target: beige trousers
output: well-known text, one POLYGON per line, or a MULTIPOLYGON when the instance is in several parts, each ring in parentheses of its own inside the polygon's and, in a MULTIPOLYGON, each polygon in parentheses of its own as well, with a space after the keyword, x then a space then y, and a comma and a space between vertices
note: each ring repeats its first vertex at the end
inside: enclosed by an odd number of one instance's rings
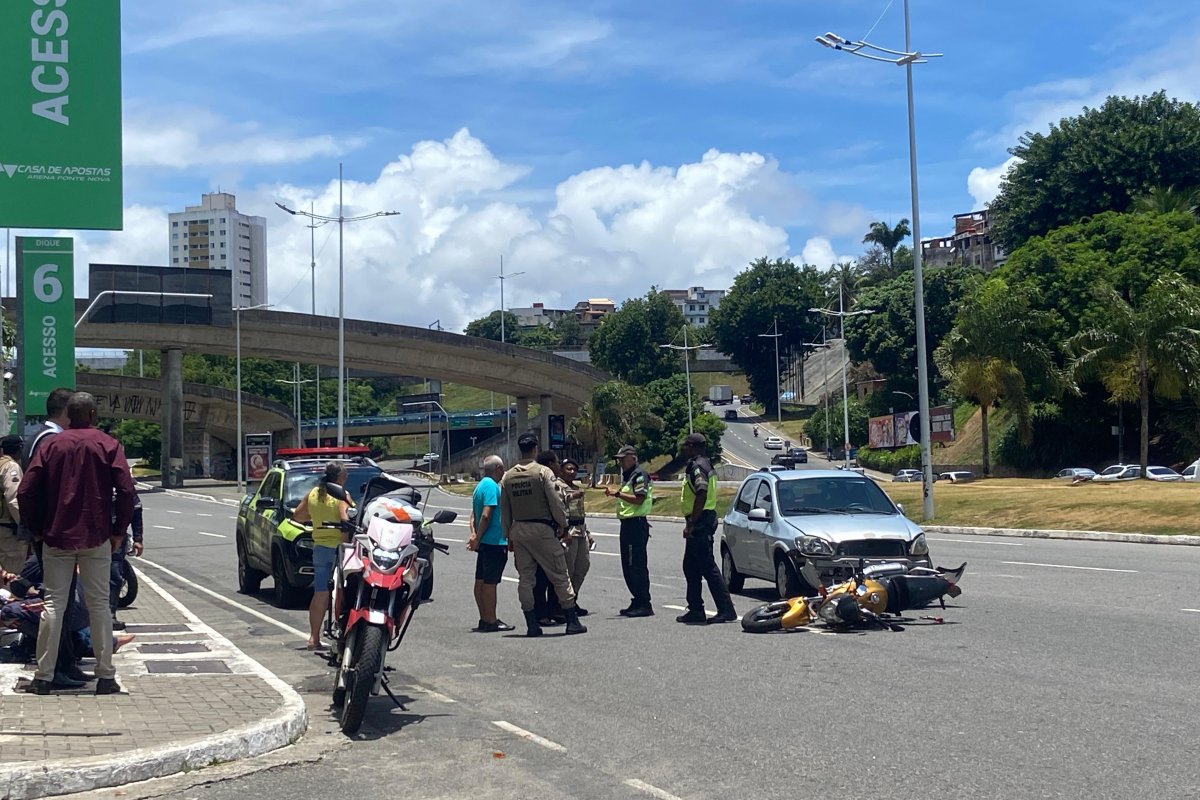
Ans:
POLYGON ((112 552, 111 544, 107 541, 98 547, 82 550, 60 550, 47 546, 43 547, 43 559, 45 603, 38 631, 36 679, 49 681, 53 679, 72 578, 78 565, 80 583, 88 613, 93 650, 96 657, 96 677, 101 678, 114 678, 112 618, 109 603, 109 581, 112 552))
POLYGON ((518 596, 523 611, 532 611, 534 607, 534 587, 537 567, 541 566, 556 593, 561 609, 570 609, 575 607, 575 593, 567 569, 566 552, 548 524, 531 522, 514 522, 507 536, 514 547, 514 561, 519 576, 518 596))

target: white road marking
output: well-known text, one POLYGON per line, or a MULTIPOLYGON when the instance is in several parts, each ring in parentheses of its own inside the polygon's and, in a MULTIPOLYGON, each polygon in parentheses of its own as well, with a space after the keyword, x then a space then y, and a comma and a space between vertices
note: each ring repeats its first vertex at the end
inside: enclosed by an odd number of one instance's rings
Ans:
POLYGON ((682 800, 681 798, 655 786, 637 779, 629 779, 624 781, 625 785, 643 792, 661 800, 682 800))
POLYGON ((935 535, 931 540, 936 541, 995 546, 1013 546, 1018 547, 1025 546, 1025 543, 1002 542, 965 540, 963 539, 943 538, 935 535))
POLYGON ((154 525, 153 528, 161 530, 167 530, 172 531, 176 529, 174 527, 159 525, 154 525))
MULTIPOLYGON (((674 605, 667 605, 665 604, 661 607, 668 609, 681 611, 686 612, 689 610, 685 607, 674 605)), ((715 616, 716 612, 705 609, 705 614, 710 617, 715 616)))
POLYGON ((307 640, 308 633, 281 622, 192 581, 165 567, 142 558, 137 561, 139 565, 149 565, 180 582, 206 595, 251 615, 284 631, 307 640))
POLYGON ((1000 563, 1008 565, 1018 565, 1081 570, 1122 573, 1130 573, 1137 574, 1137 570, 1080 566, 1052 564, 1033 562, 1019 562, 1005 561, 1000 563))
POLYGON ((607 556, 620 558, 620 554, 617 554, 600 551, 596 551, 591 551, 592 556, 593 555, 607 556))
POLYGON ((502 576, 501 580, 503 581, 515 583, 519 583, 519 579, 506 576, 502 576))
POLYGON ((170 509, 166 510, 166 513, 171 514, 176 514, 178 515, 183 513, 183 512, 175 510, 168 510, 170 509))
POLYGON ((223 539, 228 538, 226 535, 206 532, 200 531, 195 532, 199 535, 223 539))
POLYGON ((441 537, 436 537, 439 541, 448 542, 461 543, 465 544, 466 540, 457 539, 446 537, 441 537))
POLYGON ((492 724, 501 729, 528 741, 535 743, 555 752, 566 753, 567 751, 565 747, 505 721, 493 721, 492 724))
POLYGON ((427 695, 432 699, 436 701, 449 704, 456 703, 457 701, 443 694, 423 686, 417 685, 413 685, 412 688, 427 695))
POLYGON ((1186 612, 1200 613, 1200 609, 1190 608, 1184 608, 1180 610, 1186 612))
POLYGON ((210 517, 214 516, 212 514, 204 513, 200 513, 196 515, 202 517, 210 517))

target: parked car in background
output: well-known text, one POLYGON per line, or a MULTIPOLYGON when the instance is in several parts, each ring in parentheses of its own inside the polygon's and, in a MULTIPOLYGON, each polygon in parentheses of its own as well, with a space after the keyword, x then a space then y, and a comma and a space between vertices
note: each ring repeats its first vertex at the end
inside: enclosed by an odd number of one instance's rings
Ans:
POLYGON ((764 448, 770 450, 782 450, 784 447, 784 441, 781 437, 771 436, 764 439, 764 448))
POLYGON ((741 592, 747 576, 773 582, 781 598, 814 594, 819 587, 808 586, 801 576, 801 567, 811 561, 825 585, 851 577, 862 564, 897 562, 905 566, 931 566, 926 539, 920 527, 908 520, 872 479, 852 472, 832 470, 796 471, 773 467, 750 474, 743 482, 723 523, 720 545, 723 575, 731 591, 741 592))
POLYGON ((1141 468, 1137 465, 1118 465, 1109 466, 1093 479, 1093 482, 1098 482, 1102 483, 1135 480, 1141 478, 1141 468))
POLYGON ((1148 466, 1146 472, 1147 478, 1153 481, 1168 482, 1178 482, 1183 480, 1183 476, 1174 470, 1167 467, 1159 466, 1148 466))
POLYGON ((1197 475, 1200 474, 1200 460, 1194 462, 1184 469, 1182 473, 1183 481, 1194 482, 1198 480, 1197 475))
POLYGON ((945 481, 951 483, 963 483, 975 480, 977 477, 975 473, 968 471, 948 471, 938 474, 938 480, 945 481))
POLYGON ((1059 471, 1053 478, 1058 479, 1076 481, 1086 481, 1091 480, 1096 477, 1095 471, 1088 468, 1066 468, 1059 471))
POLYGON ((895 473, 892 479, 893 482, 918 482, 922 481, 922 471, 917 469, 901 469, 895 473))

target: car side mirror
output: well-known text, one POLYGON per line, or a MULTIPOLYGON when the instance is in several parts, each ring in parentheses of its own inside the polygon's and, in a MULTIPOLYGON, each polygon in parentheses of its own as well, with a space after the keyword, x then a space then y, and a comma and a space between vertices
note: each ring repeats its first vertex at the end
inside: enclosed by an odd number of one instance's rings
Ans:
POLYGON ((454 521, 457 517, 457 511, 443 509, 438 511, 433 518, 433 522, 440 524, 448 524, 454 521))
POLYGON ((755 508, 750 510, 747 518, 751 521, 769 521, 770 517, 770 513, 766 509, 760 508, 755 508))
POLYGON ((901 515, 904 515, 905 513, 903 504, 899 503, 896 503, 896 506, 899 511, 901 515))

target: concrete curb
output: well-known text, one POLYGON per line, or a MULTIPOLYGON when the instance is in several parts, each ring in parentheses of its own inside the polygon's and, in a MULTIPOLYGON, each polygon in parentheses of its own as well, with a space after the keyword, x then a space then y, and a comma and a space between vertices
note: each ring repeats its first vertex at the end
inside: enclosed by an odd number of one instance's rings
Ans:
POLYGON ((1190 546, 1200 546, 1200 535, 1163 535, 1093 531, 995 528, 922 525, 924 532, 938 534, 990 536, 1002 537, 1097 541, 1127 543, 1190 546))
POLYGON ((216 764, 258 756, 294 743, 307 730, 307 714, 304 701, 295 690, 207 625, 142 572, 140 579, 179 610, 195 625, 229 644, 265 683, 281 695, 283 707, 266 719, 196 741, 142 749, 115 756, 98 756, 93 758, 42 762, 26 762, 0 768, 0 782, 5 800, 23 800, 120 786, 202 768, 216 764))

